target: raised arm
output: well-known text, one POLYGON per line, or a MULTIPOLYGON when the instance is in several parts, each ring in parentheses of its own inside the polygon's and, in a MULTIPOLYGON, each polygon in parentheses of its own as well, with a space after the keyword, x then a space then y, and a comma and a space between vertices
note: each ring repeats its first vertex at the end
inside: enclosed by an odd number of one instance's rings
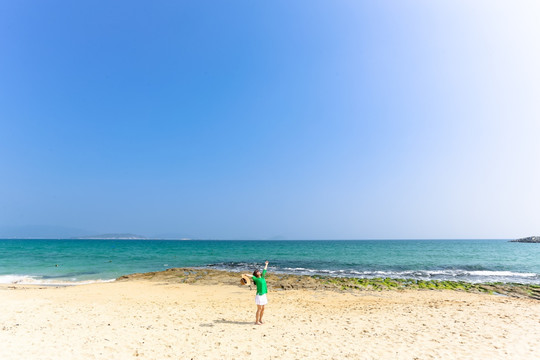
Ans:
POLYGON ((264 270, 268 270, 267 269, 269 262, 267 261, 266 260, 264 270))

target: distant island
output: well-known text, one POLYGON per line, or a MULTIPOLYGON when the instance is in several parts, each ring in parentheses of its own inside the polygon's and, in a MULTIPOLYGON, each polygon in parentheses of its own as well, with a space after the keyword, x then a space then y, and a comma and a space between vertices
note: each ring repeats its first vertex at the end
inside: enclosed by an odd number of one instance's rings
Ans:
POLYGON ((528 237, 512 240, 509 242, 529 243, 540 243, 540 236, 530 236, 532 237, 528 237))
POLYGON ((134 234, 126 233, 121 233, 119 234, 107 234, 95 235, 87 236, 75 237, 72 239, 79 239, 84 240, 82 239, 95 240, 147 240, 148 238, 146 237, 134 234))

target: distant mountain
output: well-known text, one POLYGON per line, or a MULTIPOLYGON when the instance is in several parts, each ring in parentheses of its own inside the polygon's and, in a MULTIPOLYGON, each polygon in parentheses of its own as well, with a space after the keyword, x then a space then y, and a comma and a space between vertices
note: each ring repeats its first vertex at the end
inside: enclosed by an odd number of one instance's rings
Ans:
POLYGON ((126 233, 111 233, 113 234, 108 234, 94 235, 86 236, 74 237, 74 239, 83 239, 104 240, 145 240, 149 238, 143 236, 134 234, 126 233))
POLYGON ((96 231, 89 231, 83 229, 59 226, 43 225, 26 225, 24 226, 0 226, 0 239, 82 239, 111 240, 137 240, 160 239, 183 240, 191 240, 192 237, 183 233, 164 233, 156 235, 146 236, 130 233, 100 233, 96 231))
POLYGON ((87 236, 93 233, 89 231, 81 229, 61 226, 39 225, 27 225, 23 226, 0 226, 0 238, 13 238, 36 239, 63 239, 83 236, 87 236))

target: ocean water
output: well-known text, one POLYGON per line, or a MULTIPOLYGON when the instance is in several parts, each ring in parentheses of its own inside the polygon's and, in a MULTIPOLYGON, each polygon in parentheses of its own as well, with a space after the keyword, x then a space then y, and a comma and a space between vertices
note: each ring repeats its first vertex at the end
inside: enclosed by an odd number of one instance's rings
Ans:
POLYGON ((290 241, 176 241, 154 240, 14 240, 0 240, 0 283, 47 284, 76 284, 113 280, 122 275, 138 272, 159 271, 174 267, 197 267, 250 272, 257 267, 262 267, 265 260, 270 262, 269 271, 283 273, 356 277, 382 277, 451 280, 461 280, 471 282, 511 282, 540 284, 540 244, 511 243, 504 240, 428 240, 290 241))

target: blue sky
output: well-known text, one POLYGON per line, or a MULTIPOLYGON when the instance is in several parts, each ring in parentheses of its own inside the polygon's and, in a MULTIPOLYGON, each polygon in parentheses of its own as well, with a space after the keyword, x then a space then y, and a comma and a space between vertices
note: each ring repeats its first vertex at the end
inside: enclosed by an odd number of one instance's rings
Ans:
POLYGON ((93 233, 120 232, 200 238, 236 239, 281 237, 295 239, 435 238, 510 238, 540 233, 540 41, 540 5, 535 1, 307 1, 172 1, 0 2, 0 228, 39 225, 79 228, 93 233))

